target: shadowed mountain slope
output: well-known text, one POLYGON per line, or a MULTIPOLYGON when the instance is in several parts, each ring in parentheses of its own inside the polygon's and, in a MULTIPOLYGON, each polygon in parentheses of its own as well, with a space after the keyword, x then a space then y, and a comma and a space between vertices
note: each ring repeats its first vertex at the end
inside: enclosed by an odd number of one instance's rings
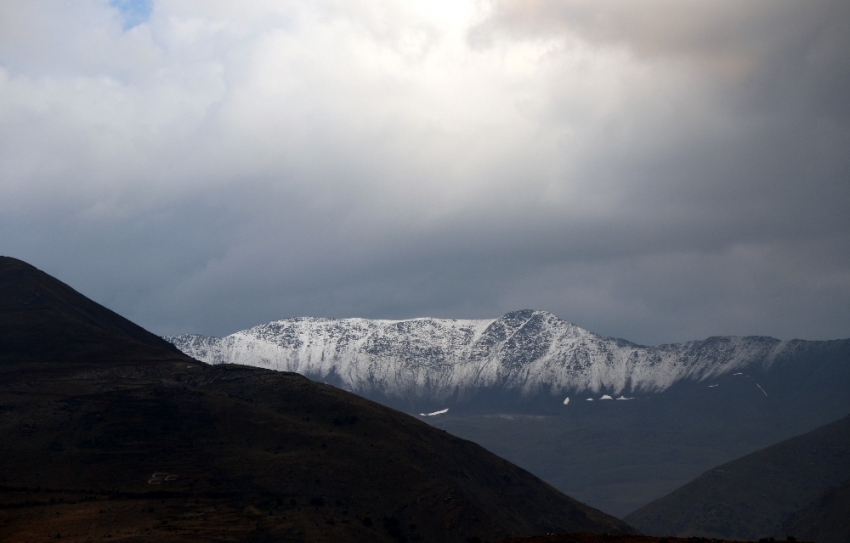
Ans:
POLYGON ((567 497, 525 471, 475 445, 384 406, 298 375, 233 365, 208 366, 163 348, 140 328, 92 302, 75 303, 82 295, 17 260, 3 259, 3 322, 14 326, 4 329, 0 352, 0 410, 0 541, 91 540, 117 539, 125 541, 464 541, 475 537, 485 540, 547 532, 633 532, 625 523, 567 497), (62 338, 75 339, 78 331, 85 339, 64 350, 62 338), (25 304, 31 291, 39 294, 35 303, 25 304))
MULTIPOLYGON (((716 537, 731 539, 754 539, 792 535, 808 537, 812 534, 785 533, 788 530, 799 528, 817 517, 833 518, 833 509, 847 506, 845 484, 850 475, 850 416, 712 469, 676 491, 645 506, 626 517, 627 521, 646 533, 657 535, 716 537)), ((848 518, 849 510, 845 510, 842 519, 848 518)), ((850 532, 844 532, 843 538, 850 536, 850 532)))
POLYGON ((171 344, 119 315, 87 298, 67 285, 30 265, 17 259, 0 256, 0 361, 70 361, 77 360, 94 361, 140 359, 189 359, 171 344))
POLYGON ((798 538, 823 543, 850 543, 850 478, 838 486, 832 486, 819 497, 807 506, 789 516, 782 525, 782 532, 797 534, 798 538))

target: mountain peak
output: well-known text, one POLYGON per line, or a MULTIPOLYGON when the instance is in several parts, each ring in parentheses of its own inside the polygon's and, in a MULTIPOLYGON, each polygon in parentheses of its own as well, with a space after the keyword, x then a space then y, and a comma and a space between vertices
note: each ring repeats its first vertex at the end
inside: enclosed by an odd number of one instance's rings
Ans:
POLYGON ((786 344, 771 338, 721 338, 655 347, 646 347, 594 334, 547 312, 525 308, 494 319, 469 320, 425 318, 394 321, 361 319, 283 319, 216 339, 195 335, 166 338, 187 354, 210 363, 236 363, 296 372, 393 404, 425 409, 446 407, 442 403, 466 400, 477 394, 494 392, 516 396, 560 396, 579 393, 616 395, 661 392, 682 379, 701 381, 752 364, 770 365, 786 344))

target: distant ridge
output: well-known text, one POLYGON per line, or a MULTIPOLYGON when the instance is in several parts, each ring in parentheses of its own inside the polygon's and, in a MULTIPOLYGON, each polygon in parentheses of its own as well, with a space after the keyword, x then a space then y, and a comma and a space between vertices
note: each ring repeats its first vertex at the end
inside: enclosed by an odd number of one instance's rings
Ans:
POLYGON ((836 517, 831 509, 848 507, 848 480, 850 476, 850 415, 835 422, 711 469, 684 486, 626 516, 625 520, 647 534, 753 540, 767 537, 784 538, 789 535, 799 538, 816 537, 819 543, 841 542, 850 540, 850 508, 843 512, 844 528, 833 526, 833 533, 818 533, 825 520, 836 517), (801 531, 787 532, 790 528, 801 531))
POLYGON ((21 260, 0 255, 0 361, 95 361, 137 359, 180 359, 186 357, 170 343, 84 296, 67 285, 21 260))
POLYGON ((300 373, 388 403, 431 410, 441 408, 445 402, 463 402, 480 393, 512 394, 520 397, 557 396, 560 404, 568 394, 602 395, 649 394, 661 392, 682 381, 701 381, 748 368, 769 369, 778 359, 792 357, 797 351, 828 342, 784 341, 767 337, 713 337, 705 340, 651 347, 637 345, 624 340, 599 336, 544 311, 520 310, 490 320, 462 320, 423 318, 398 321, 302 318, 275 321, 220 338, 192 335, 167 336, 182 352, 208 363, 236 363, 300 373))

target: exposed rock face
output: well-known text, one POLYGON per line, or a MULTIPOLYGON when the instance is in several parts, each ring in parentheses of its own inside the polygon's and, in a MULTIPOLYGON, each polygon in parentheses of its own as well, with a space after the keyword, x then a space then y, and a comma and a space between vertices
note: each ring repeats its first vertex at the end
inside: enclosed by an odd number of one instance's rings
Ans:
POLYGON ((661 392, 683 379, 698 381, 722 375, 755 364, 767 369, 779 355, 794 349, 795 344, 766 337, 716 337, 700 341, 654 347, 641 346, 623 340, 596 335, 547 312, 523 309, 492 320, 456 320, 425 318, 397 321, 386 320, 298 318, 271 322, 221 338, 188 335, 166 337, 187 355, 209 363, 236 363, 299 373, 330 382, 369 397, 380 396, 396 400, 431 402, 461 400, 482 391, 502 391, 527 396, 592 392, 618 395, 661 392))

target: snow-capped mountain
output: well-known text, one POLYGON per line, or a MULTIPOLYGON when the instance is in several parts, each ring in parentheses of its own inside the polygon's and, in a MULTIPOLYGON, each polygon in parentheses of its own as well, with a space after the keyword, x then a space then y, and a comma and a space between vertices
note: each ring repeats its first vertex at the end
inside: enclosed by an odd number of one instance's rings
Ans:
POLYGON ((368 397, 382 397, 396 402, 425 404, 462 399, 483 391, 501 391, 525 396, 583 394, 629 395, 661 392, 681 380, 702 381, 755 365, 766 370, 779 355, 794 349, 794 343, 765 337, 716 337, 705 340, 654 347, 641 346, 623 340, 599 336, 543 311, 521 310, 490 320, 460 320, 425 318, 395 321, 386 320, 299 318, 276 321, 220 338, 191 335, 165 337, 185 353, 206 363, 234 363, 295 372, 342 387, 368 397))
POLYGON ((426 318, 399 321, 301 318, 276 321, 221 338, 186 335, 166 338, 191 357, 211 363, 236 363, 297 372, 413 414, 450 433, 475 442, 531 471, 557 488, 611 513, 624 515, 678 487, 709 468, 822 425, 850 413, 850 339, 827 341, 785 341, 764 337, 719 337, 679 344, 648 347, 594 334, 544 311, 523 310, 489 320, 450 320, 426 318), (616 401, 621 396, 635 401, 616 401))

